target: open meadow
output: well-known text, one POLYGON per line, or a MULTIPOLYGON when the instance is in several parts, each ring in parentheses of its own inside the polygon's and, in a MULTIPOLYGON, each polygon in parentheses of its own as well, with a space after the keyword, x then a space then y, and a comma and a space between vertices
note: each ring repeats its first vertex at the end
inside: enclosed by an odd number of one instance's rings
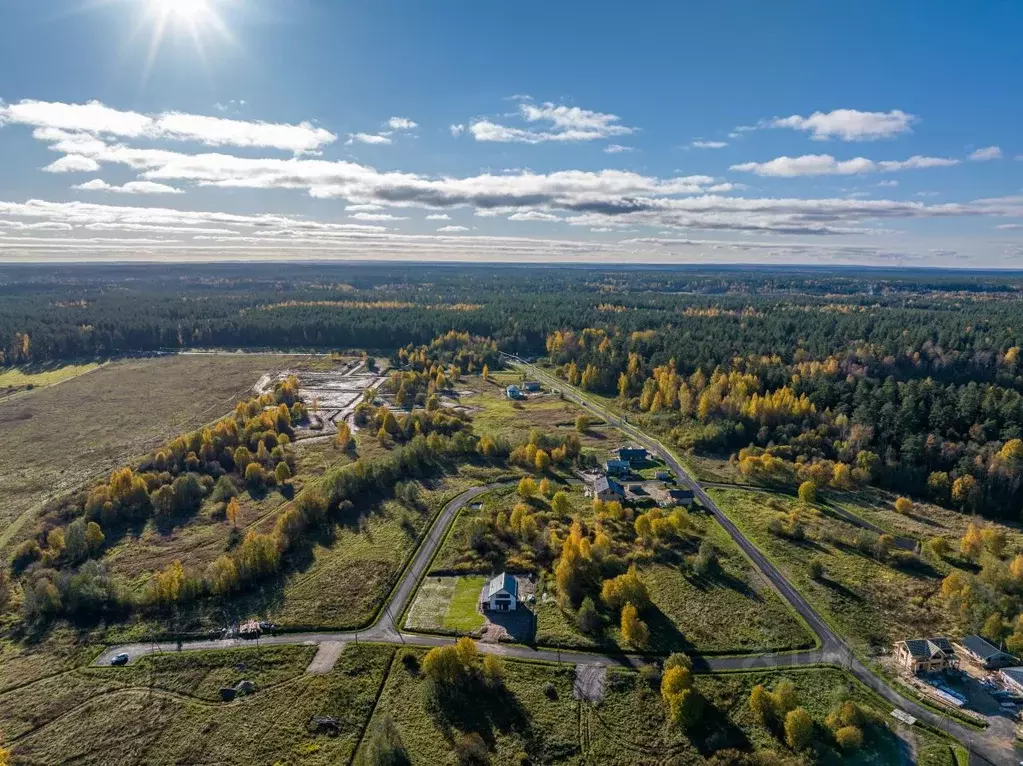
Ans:
POLYGON ((263 373, 299 363, 295 358, 254 354, 230 355, 187 355, 121 360, 48 388, 41 388, 0 401, 0 507, 0 549, 7 547, 32 528, 30 522, 46 501, 83 486, 167 440, 231 412, 236 400, 248 393, 263 373))

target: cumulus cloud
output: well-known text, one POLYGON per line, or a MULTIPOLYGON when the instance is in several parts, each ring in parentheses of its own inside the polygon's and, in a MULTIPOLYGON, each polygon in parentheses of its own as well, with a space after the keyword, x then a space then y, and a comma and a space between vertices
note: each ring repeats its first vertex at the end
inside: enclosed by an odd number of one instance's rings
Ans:
POLYGON ((617 144, 611 144, 604 148, 603 152, 610 154, 625 153, 635 151, 634 147, 617 144))
POLYGON ((466 226, 453 225, 439 227, 436 231, 440 233, 449 232, 447 233, 462 232, 470 230, 466 226))
POLYGON ((94 159, 80 155, 74 154, 69 154, 60 158, 42 169, 46 172, 54 173, 75 172, 95 172, 100 169, 100 165, 94 159))
POLYGON ((148 115, 114 109, 96 101, 80 104, 23 100, 14 104, 0 104, 0 125, 7 123, 99 136, 189 141, 215 146, 231 146, 251 148, 274 148, 299 154, 316 151, 336 140, 337 136, 308 122, 291 124, 245 121, 176 112, 148 115))
POLYGON ((148 181, 132 181, 120 186, 112 185, 101 179, 93 179, 87 182, 73 186, 73 189, 85 191, 97 191, 128 194, 183 194, 182 190, 165 184, 148 181))
POLYGON ((732 165, 730 169, 743 172, 750 172, 767 177, 789 177, 835 175, 850 175, 877 172, 893 172, 902 170, 952 166, 960 163, 958 159, 920 156, 916 155, 901 161, 875 161, 861 157, 840 161, 830 155, 803 155, 798 157, 782 156, 764 163, 750 162, 732 165))
POLYGON ((418 124, 410 119, 403 117, 390 117, 387 123, 388 127, 393 130, 410 130, 418 127, 418 124))
POLYGON ((425 220, 451 220, 451 218, 448 214, 440 213, 436 213, 425 216, 425 220))
POLYGON ((975 161, 985 161, 999 159, 1003 156, 1001 149, 997 146, 989 146, 984 148, 980 148, 974 151, 969 155, 969 159, 975 161))
POLYGON ((351 133, 347 139, 346 144, 359 143, 384 145, 392 143, 392 140, 388 134, 351 133))
POLYGON ((464 124, 452 124, 449 126, 449 130, 452 136, 456 138, 462 134, 466 129, 464 124))
POLYGON ((811 133, 813 140, 828 140, 832 138, 838 138, 845 141, 867 141, 888 138, 911 131, 911 126, 919 118, 898 109, 888 112, 866 112, 853 109, 839 109, 826 113, 818 111, 807 117, 796 115, 773 119, 766 122, 766 127, 781 128, 788 128, 811 133))
POLYGON ((407 217, 396 216, 392 214, 384 213, 373 213, 359 212, 349 216, 349 218, 356 220, 369 221, 392 221, 407 220, 407 217))
POLYGON ((705 140, 693 140, 690 145, 694 148, 703 149, 718 149, 728 146, 728 142, 723 141, 705 140))
POLYGON ((513 214, 507 219, 511 221, 527 222, 531 221, 542 222, 558 222, 562 220, 559 216, 538 211, 527 211, 513 214))
MULTIPOLYGON (((547 128, 539 130, 507 126, 484 119, 472 122, 467 129, 477 141, 489 142, 537 144, 547 142, 581 142, 633 134, 635 129, 621 124, 618 115, 598 112, 546 102, 539 105, 529 102, 519 104, 519 117, 526 123, 548 123, 547 128)), ((457 135, 461 132, 462 126, 452 126, 452 134, 457 135)))

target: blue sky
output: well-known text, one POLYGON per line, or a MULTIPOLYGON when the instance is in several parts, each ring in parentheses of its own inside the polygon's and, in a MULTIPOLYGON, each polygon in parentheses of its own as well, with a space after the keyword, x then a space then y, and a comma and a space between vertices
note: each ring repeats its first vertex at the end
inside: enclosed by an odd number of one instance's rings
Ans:
POLYGON ((0 0, 5 41, 0 56, 0 260, 374 258, 487 261, 825 263, 1018 268, 1023 257, 1023 142, 1020 137, 1023 7, 1013 2, 707 3, 442 3, 302 0, 0 0))

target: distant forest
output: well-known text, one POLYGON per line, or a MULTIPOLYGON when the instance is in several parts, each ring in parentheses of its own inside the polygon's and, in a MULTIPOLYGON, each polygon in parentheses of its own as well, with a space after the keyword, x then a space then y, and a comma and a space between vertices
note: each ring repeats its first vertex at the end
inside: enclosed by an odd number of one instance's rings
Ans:
POLYGON ((400 350, 422 346, 452 331, 487 339, 488 348, 548 357, 562 376, 585 389, 614 398, 680 447, 731 458, 752 480, 845 488, 869 482, 984 514, 1018 519, 1023 511, 1023 274, 785 268, 596 268, 401 264, 241 264, 233 265, 0 267, 0 364, 34 367, 66 360, 181 349, 256 348, 383 351, 399 362, 400 350))
POLYGON ((911 375, 904 351, 942 348, 942 356, 927 363, 927 372, 949 382, 995 377, 989 360, 1019 343, 1023 275, 912 271, 719 268, 617 269, 521 266, 312 264, 0 266, 0 365, 16 365, 164 350, 223 347, 340 349, 351 348, 393 349, 410 344, 423 344, 451 329, 493 338, 502 350, 541 354, 552 331, 595 327, 617 335, 653 329, 666 331, 648 361, 655 366, 674 358, 688 369, 703 368, 707 373, 736 355, 775 354, 790 362, 798 352, 819 359, 861 343, 870 343, 879 357, 897 357, 896 374, 911 375))

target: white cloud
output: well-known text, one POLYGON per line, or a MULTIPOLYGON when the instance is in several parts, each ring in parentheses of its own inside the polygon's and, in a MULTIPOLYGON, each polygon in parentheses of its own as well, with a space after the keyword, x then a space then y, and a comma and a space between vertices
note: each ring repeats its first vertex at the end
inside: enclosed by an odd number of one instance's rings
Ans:
POLYGON ((546 142, 575 142, 595 140, 634 133, 636 129, 619 124, 620 119, 617 115, 598 112, 546 102, 542 104, 524 103, 519 104, 519 115, 525 123, 549 122, 550 130, 535 130, 504 126, 485 119, 475 121, 469 125, 469 129, 476 141, 536 144, 546 142))
POLYGON ((695 140, 690 143, 693 148, 706 149, 717 149, 727 147, 728 143, 724 141, 702 140, 695 140))
POLYGON ((383 205, 375 203, 367 203, 363 204, 348 204, 345 209, 350 212, 379 210, 383 208, 383 205))
POLYGON ((508 220, 522 222, 560 222, 562 219, 558 216, 552 214, 535 211, 528 211, 524 212, 519 212, 509 216, 508 220))
POLYGON ((453 137, 457 137, 461 135, 466 129, 464 124, 451 124, 449 127, 449 131, 453 137))
POLYGON ((425 220, 451 220, 451 217, 447 214, 439 213, 441 214, 430 214, 425 216, 425 220))
POLYGON ((902 170, 952 166, 960 163, 958 159, 930 157, 917 155, 901 161, 875 161, 861 157, 842 161, 836 160, 832 155, 803 155, 798 157, 782 156, 764 163, 750 162, 732 165, 730 169, 743 172, 750 172, 767 177, 791 177, 833 175, 850 175, 877 172, 892 172, 902 170))
POLYGON ((393 130, 410 130, 418 127, 418 124, 410 119, 403 117, 391 117, 386 124, 393 130))
POLYGON ((450 233, 468 231, 469 229, 464 226, 452 225, 440 227, 436 231, 439 233, 450 233))
POLYGON ((183 194, 182 190, 164 184, 147 181, 132 181, 121 186, 111 185, 100 179, 94 179, 74 186, 71 188, 84 191, 98 191, 128 194, 183 194))
POLYGON ((997 146, 989 146, 984 148, 980 148, 974 151, 969 155, 969 159, 975 161, 985 161, 999 159, 1003 156, 1001 149, 997 146))
POLYGON ((998 225, 995 228, 999 230, 1023 230, 1023 224, 1019 223, 1011 223, 998 225))
POLYGON ((603 152, 610 154, 625 153, 635 151, 634 147, 617 144, 611 144, 604 148, 603 152))
POLYGON ((845 141, 867 141, 888 138, 911 131, 911 125, 918 120, 915 116, 899 110, 887 112, 867 112, 851 109, 839 109, 826 113, 817 111, 808 117, 797 115, 781 118, 775 118, 766 123, 766 127, 787 128, 809 132, 814 140, 827 140, 836 137, 845 141))
POLYGON ((94 159, 80 155, 74 154, 69 154, 60 158, 42 169, 46 172, 54 173, 77 172, 95 172, 100 169, 100 165, 94 159))
POLYGON ((391 138, 387 135, 383 134, 353 133, 349 135, 346 144, 358 143, 386 145, 392 143, 391 138))
POLYGON ((337 136, 324 129, 314 127, 311 123, 285 124, 245 121, 175 112, 167 112, 153 116, 113 109, 96 100, 81 104, 24 100, 14 104, 0 105, 0 124, 9 123, 100 136, 191 141, 213 146, 232 146, 252 148, 272 148, 299 153, 313 152, 335 141, 337 136))
POLYGON ((407 217, 401 217, 386 213, 372 213, 360 212, 349 216, 352 219, 366 221, 392 221, 407 220, 407 217))
POLYGON ((888 179, 880 181, 876 185, 879 187, 884 187, 893 188, 899 186, 899 181, 892 179, 888 179))

